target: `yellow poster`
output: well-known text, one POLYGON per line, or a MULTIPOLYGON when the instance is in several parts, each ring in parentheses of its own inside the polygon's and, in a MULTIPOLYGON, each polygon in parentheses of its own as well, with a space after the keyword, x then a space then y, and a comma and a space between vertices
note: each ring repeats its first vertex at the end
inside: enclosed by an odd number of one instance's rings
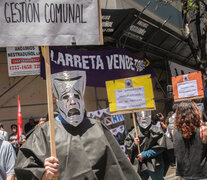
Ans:
POLYGON ((133 111, 135 112, 143 110, 155 110, 156 108, 155 109, 154 95, 152 85, 151 75, 145 75, 143 76, 139 76, 128 78, 109 81, 106 81, 106 85, 108 97, 109 105, 110 112, 113 114, 120 114, 129 113, 133 111))

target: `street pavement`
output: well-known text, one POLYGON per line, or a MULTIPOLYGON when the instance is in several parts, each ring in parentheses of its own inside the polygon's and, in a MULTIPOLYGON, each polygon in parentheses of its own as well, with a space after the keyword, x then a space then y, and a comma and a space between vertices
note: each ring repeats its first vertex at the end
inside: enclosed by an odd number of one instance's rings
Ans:
POLYGON ((170 166, 166 175, 164 178, 166 180, 182 180, 184 179, 180 177, 175 175, 176 173, 176 167, 174 167, 170 166))

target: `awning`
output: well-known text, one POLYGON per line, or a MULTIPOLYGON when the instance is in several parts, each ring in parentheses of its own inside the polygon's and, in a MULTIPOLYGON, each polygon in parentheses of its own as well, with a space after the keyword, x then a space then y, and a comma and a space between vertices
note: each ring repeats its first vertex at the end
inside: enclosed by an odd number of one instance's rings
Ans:
MULTIPOLYGON (((128 48, 139 53, 140 55, 147 56, 150 60, 154 67, 161 67, 164 65, 163 60, 171 60, 180 64, 190 67, 196 68, 197 64, 192 55, 190 48, 184 38, 184 37, 165 26, 165 22, 162 24, 145 15, 141 12, 135 9, 102 9, 102 15, 103 27, 104 39, 106 44, 115 41, 119 47, 128 48)), ((167 18, 166 22, 169 20, 167 18)))

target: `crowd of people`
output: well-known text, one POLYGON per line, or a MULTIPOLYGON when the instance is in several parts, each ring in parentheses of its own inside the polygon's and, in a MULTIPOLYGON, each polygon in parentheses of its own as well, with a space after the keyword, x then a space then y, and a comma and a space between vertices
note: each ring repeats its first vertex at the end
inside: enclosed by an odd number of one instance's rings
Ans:
POLYGON ((169 112, 166 119, 161 113, 156 114, 153 118, 149 112, 140 112, 137 114, 138 124, 137 128, 138 130, 138 136, 136 137, 135 129, 131 130, 125 140, 125 144, 128 154, 133 165, 136 166, 137 171, 143 180, 147 180, 150 176, 152 180, 163 180, 169 165, 176 165, 176 175, 186 180, 198 180, 207 178, 207 128, 205 118, 201 115, 196 103, 192 101, 184 101, 174 105, 171 112, 169 112), (141 149, 139 153, 138 147, 141 149))
POLYGON ((16 160, 16 157, 18 153, 18 151, 22 144, 26 142, 26 140, 29 136, 32 133, 28 131, 34 131, 39 125, 43 124, 43 121, 46 122, 46 118, 40 118, 38 122, 35 121, 34 118, 30 118, 28 123, 25 124, 24 128, 24 132, 20 137, 18 142, 17 135, 17 126, 16 124, 12 124, 10 127, 11 129, 11 133, 12 134, 8 135, 8 132, 4 130, 4 127, 2 123, 0 123, 0 180, 14 180, 15 178, 15 173, 14 168, 16 160))
POLYGON ((122 151, 116 139, 107 128, 98 121, 94 119, 87 118, 83 99, 85 88, 86 76, 84 72, 78 71, 64 72, 52 74, 53 89, 59 113, 55 120, 55 139, 56 143, 57 157, 51 156, 49 130, 49 124, 45 118, 41 118, 37 124, 34 119, 30 118, 28 123, 24 126, 24 134, 21 135, 19 142, 17 142, 17 127, 14 123, 10 126, 12 132, 8 137, 8 133, 3 129, 3 125, 0 123, 0 176, 3 180, 20 179, 37 180, 35 179, 49 180, 55 177, 62 180, 70 179, 75 180, 89 179, 120 180, 147 180, 150 176, 152 180, 163 180, 170 164, 176 164, 176 174, 186 180, 191 179, 195 180, 207 178, 207 126, 205 121, 205 117, 201 117, 200 112, 195 102, 191 101, 185 101, 175 104, 165 119, 163 113, 157 113, 153 118, 150 111, 141 111, 136 114, 137 126, 127 133, 123 143, 126 148, 126 152, 122 151))

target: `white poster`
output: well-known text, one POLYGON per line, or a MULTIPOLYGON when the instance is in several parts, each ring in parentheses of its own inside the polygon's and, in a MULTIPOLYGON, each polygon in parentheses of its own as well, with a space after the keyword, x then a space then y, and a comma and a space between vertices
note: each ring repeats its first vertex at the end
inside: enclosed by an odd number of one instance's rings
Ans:
POLYGON ((7 48, 7 52, 8 70, 9 77, 14 76, 35 75, 40 74, 40 54, 39 49, 38 47, 30 46, 32 47, 27 46, 29 47, 17 47, 7 48))
POLYGON ((99 27, 98 4, 97 0, 37 0, 21 1, 23 0, 1 0, 0 3, 0 47, 27 46, 70 45, 99 45, 99 27))
POLYGON ((195 80, 191 80, 193 81, 187 81, 180 83, 177 84, 178 92, 178 96, 179 98, 183 98, 195 96, 198 96, 198 94, 197 81, 195 80))
POLYGON ((133 109, 136 108, 142 108, 146 107, 146 100, 145 95, 144 86, 140 87, 137 87, 133 88, 123 89, 115 90, 115 94, 117 110, 133 109))

